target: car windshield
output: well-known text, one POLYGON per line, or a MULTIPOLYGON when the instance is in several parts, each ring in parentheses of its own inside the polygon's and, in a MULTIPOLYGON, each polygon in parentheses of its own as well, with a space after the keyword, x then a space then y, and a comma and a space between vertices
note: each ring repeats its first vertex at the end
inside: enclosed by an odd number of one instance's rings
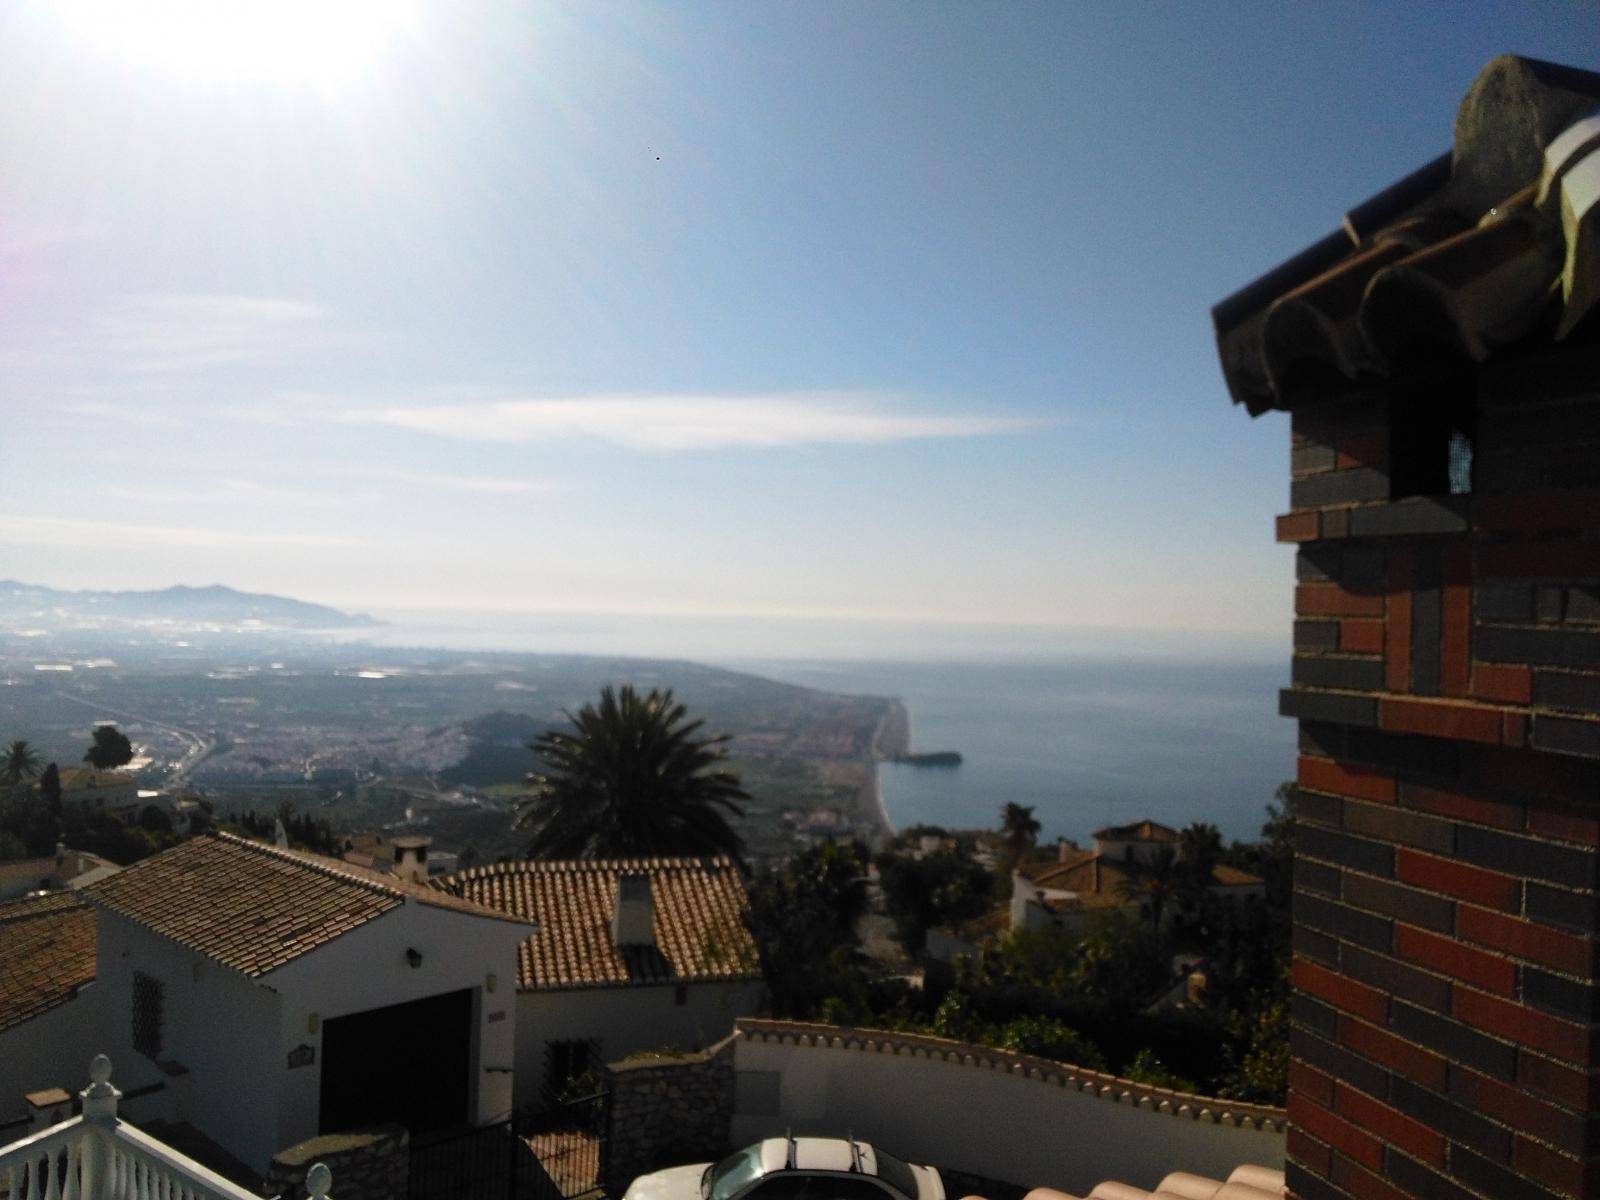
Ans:
POLYGON ((878 1177, 910 1200, 919 1200, 919 1185, 914 1173, 906 1163, 880 1149, 874 1148, 878 1177))
POLYGON ((702 1183, 702 1195, 708 1200, 728 1200, 761 1174, 759 1144, 729 1156, 709 1169, 702 1183))

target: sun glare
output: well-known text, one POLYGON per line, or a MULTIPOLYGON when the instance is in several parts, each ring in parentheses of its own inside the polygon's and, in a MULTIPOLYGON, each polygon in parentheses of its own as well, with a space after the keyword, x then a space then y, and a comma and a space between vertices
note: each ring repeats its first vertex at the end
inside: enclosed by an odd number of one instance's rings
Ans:
POLYGON ((276 81, 335 88, 361 79, 379 66, 416 27, 418 5, 410 0, 64 0, 59 10, 77 34, 102 53, 174 76, 251 82, 276 81))

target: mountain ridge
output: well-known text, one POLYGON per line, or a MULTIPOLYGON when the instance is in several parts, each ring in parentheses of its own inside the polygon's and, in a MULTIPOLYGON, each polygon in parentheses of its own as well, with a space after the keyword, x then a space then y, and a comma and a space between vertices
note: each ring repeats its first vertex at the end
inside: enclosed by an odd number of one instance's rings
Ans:
POLYGON ((179 584, 162 589, 132 590, 66 590, 4 578, 0 583, 0 617, 16 618, 49 612, 59 616, 98 617, 126 620, 184 620, 226 624, 255 623, 297 629, 341 629, 370 627, 384 624, 366 613, 348 613, 332 607, 273 594, 244 592, 221 584, 195 586, 179 584))

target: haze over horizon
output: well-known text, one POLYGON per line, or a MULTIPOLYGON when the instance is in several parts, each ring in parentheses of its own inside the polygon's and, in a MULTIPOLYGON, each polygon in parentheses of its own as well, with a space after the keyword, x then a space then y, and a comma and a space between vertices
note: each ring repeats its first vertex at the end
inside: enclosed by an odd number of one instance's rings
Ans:
POLYGON ((1252 422, 1229 405, 1210 340, 1209 305, 1335 227, 1343 212, 1449 146, 1448 114, 1485 61, 1505 51, 1596 67, 1593 11, 1575 3, 1514 10, 1436 4, 1312 6, 671 6, 350 0, 215 11, 188 0, 148 0, 134 22, 108 0, 26 1, 0 16, 0 390, 9 438, 0 491, 0 575, 71 589, 217 583, 378 614, 474 614, 486 625, 587 629, 582 638, 693 639, 759 658, 763 629, 818 658, 893 628, 892 644, 928 654, 959 629, 969 645, 1070 645, 1084 628, 1162 640, 1188 633, 1281 647, 1289 621, 1290 562, 1264 515, 1285 508, 1286 424, 1276 414, 1252 422))

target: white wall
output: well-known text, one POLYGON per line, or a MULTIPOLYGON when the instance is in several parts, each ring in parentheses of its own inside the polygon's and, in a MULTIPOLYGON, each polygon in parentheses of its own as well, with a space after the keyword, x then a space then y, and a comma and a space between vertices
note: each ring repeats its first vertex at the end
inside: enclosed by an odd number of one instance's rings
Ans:
MULTIPOLYGON (((0 1033, 0 1125, 30 1113, 23 1096, 27 1093, 59 1086, 74 1094, 89 1083, 88 1069, 90 1061, 107 1043, 101 1000, 103 989, 92 983, 79 990, 79 995, 0 1033)), ((113 1082, 122 1085, 120 1074, 113 1076, 113 1082)))
MULTIPOLYGON (((943 1166, 1029 1187, 1046 1186, 1083 1196, 1097 1183, 1111 1178, 1149 1189, 1170 1171, 1185 1170, 1220 1179, 1245 1161, 1281 1169, 1284 1157, 1284 1132, 1246 1128, 1153 1111, 1055 1082, 988 1065, 1004 1055, 974 1047, 962 1062, 913 1052, 893 1052, 760 1040, 741 1035, 735 1043, 737 1094, 731 1141, 739 1146, 792 1128, 795 1134, 854 1135, 909 1160, 943 1166)), ((1225 1101, 1201 1101, 1222 1111, 1225 1101)))
POLYGON ((153 1062, 132 1048, 132 977, 135 969, 159 979, 163 986, 162 1056, 189 1069, 187 1121, 249 1165, 262 1171, 279 1146, 277 1097, 274 1091, 276 1046, 275 1032, 279 1026, 279 996, 244 976, 103 908, 98 911, 98 970, 96 987, 103 992, 107 1052, 113 1060, 113 1081, 124 1091, 164 1078, 153 1062))
POLYGON ((676 1005, 674 985, 638 986, 557 991, 524 991, 516 997, 516 1102, 519 1108, 538 1104, 545 1082, 545 1042, 593 1038, 600 1043, 601 1062, 616 1061, 634 1052, 670 1048, 684 1050, 701 1049, 727 1036, 735 1018, 759 1012, 764 992, 760 982, 707 982, 686 985, 687 1004, 676 1005))
POLYGON ((501 1119, 511 1112, 512 1076, 502 1069, 515 1063, 517 949, 529 927, 499 920, 474 917, 408 901, 402 906, 366 923, 263 977, 261 981, 282 995, 280 1015, 267 1037, 274 1057, 263 1085, 272 1087, 281 1098, 276 1121, 278 1140, 274 1150, 288 1147, 319 1132, 322 1026, 328 1019, 465 989, 474 991, 469 1102, 479 1124, 501 1119), (288 1054, 303 1044, 317 1052, 312 1065, 289 1069, 288 1054), (414 947, 421 955, 421 967, 411 968, 405 952, 414 947), (496 991, 486 992, 487 978, 495 975, 496 991), (309 1028, 312 1013, 318 1017, 316 1033, 309 1028))

